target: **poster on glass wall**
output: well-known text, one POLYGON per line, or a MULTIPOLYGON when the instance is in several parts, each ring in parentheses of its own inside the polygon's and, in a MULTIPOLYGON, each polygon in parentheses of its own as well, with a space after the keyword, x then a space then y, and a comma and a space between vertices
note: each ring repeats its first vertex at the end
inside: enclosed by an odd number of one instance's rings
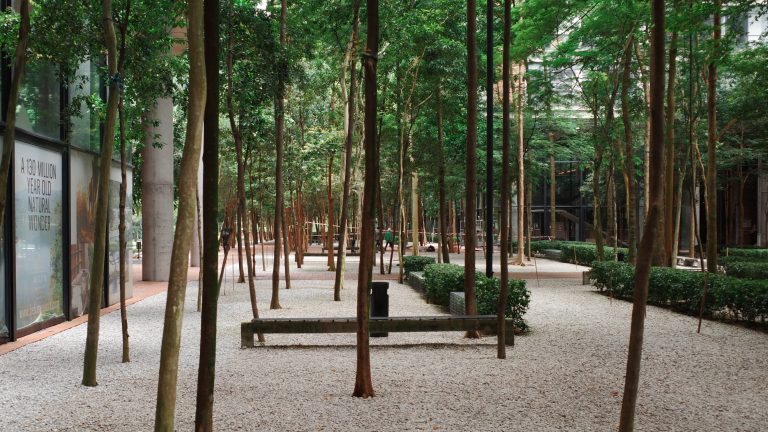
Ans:
POLYGON ((62 159, 61 154, 23 143, 17 142, 14 161, 15 201, 14 227, 16 304, 16 329, 20 330, 53 319, 63 317, 63 291, 62 170, 62 159))
POLYGON ((98 158, 78 151, 71 151, 70 156, 70 187, 71 193, 70 222, 70 278, 71 296, 70 313, 73 318, 87 313, 88 309, 90 275, 92 268, 94 242, 96 205, 95 198, 98 187, 98 158))

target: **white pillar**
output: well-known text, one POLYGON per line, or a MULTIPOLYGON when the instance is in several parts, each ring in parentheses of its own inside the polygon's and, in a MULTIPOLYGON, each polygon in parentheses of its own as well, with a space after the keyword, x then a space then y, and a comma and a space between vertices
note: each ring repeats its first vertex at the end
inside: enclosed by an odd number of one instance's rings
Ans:
POLYGON ((145 127, 145 147, 143 151, 142 186, 142 250, 142 279, 150 281, 168 281, 175 224, 173 212, 174 187, 173 170, 173 106, 171 98, 158 99, 156 107, 148 113, 148 122, 145 127))

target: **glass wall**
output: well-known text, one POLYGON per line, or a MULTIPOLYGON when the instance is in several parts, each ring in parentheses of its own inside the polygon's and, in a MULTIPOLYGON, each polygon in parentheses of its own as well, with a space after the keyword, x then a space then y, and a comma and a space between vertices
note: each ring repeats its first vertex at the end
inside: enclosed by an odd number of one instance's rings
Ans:
POLYGON ((62 213, 63 177, 62 154, 17 141, 15 150, 14 173, 15 235, 14 239, 15 251, 16 330, 22 330, 50 320, 64 317, 63 272, 63 240, 62 213))
POLYGON ((61 135, 60 111, 61 107, 60 102, 60 82, 56 68, 51 64, 40 62, 33 62, 28 64, 22 77, 22 81, 17 109, 17 127, 24 129, 55 139, 60 139, 61 135))
POLYGON ((96 210, 95 199, 98 187, 98 157, 74 150, 70 154, 70 197, 71 201, 70 214, 70 275, 71 293, 70 312, 72 318, 88 313, 89 285, 93 255, 96 210))
POLYGON ((75 77, 69 86, 69 104, 72 116, 70 122, 71 131, 69 137, 71 145, 78 148, 98 151, 100 147, 100 125, 98 115, 89 108, 88 99, 91 95, 99 95, 99 83, 98 66, 87 60, 79 66, 75 77))
MULTIPOLYGON (((119 193, 121 178, 120 169, 112 166, 110 180, 109 219, 108 228, 109 226, 108 275, 108 280, 107 305, 117 304, 120 300, 119 283, 119 264, 120 260, 119 251, 119 193)), ((128 244, 125 256, 126 264, 126 298, 132 297, 132 289, 131 266, 132 259, 131 236, 132 230, 131 226, 132 212, 131 176, 127 175, 126 216, 126 227, 125 231, 128 244)))

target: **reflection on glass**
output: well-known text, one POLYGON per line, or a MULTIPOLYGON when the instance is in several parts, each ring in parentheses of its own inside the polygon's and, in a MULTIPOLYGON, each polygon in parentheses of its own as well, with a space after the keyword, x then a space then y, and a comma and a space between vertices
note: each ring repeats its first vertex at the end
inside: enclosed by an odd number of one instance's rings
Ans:
POLYGON ((71 301, 70 312, 72 318, 88 313, 89 284, 93 255, 95 224, 95 202, 92 197, 96 196, 98 176, 98 158, 78 151, 72 151, 70 159, 70 184, 71 196, 70 217, 71 221, 70 240, 70 271, 71 301))
MULTIPOLYGON (((114 167, 111 172, 109 207, 109 221, 108 225, 109 231, 108 267, 109 287, 107 295, 107 300, 108 306, 120 302, 119 271, 119 265, 120 261, 119 250, 119 206, 120 170, 114 167)), ((128 242, 125 255, 126 265, 126 272, 125 276, 126 286, 126 298, 132 297, 131 264, 132 248, 130 242, 130 237, 132 229, 132 212, 130 203, 132 202, 131 187, 131 179, 130 172, 127 178, 126 205, 125 213, 126 223, 125 231, 128 242)))
POLYGON ((22 80, 17 109, 17 127, 21 128, 56 139, 60 139, 60 82, 56 68, 51 64, 40 62, 32 62, 27 65, 22 80))
POLYGON ((79 148, 98 151, 100 147, 100 127, 98 115, 89 108, 88 99, 91 95, 99 95, 99 78, 97 66, 90 61, 86 61, 80 65, 73 80, 69 86, 69 101, 71 114, 70 121, 71 132, 69 138, 72 145, 79 148))
POLYGON ((14 167, 15 239, 16 329, 23 329, 45 321, 63 316, 63 298, 62 191, 62 158, 60 154, 39 148, 24 143, 16 142, 14 167))

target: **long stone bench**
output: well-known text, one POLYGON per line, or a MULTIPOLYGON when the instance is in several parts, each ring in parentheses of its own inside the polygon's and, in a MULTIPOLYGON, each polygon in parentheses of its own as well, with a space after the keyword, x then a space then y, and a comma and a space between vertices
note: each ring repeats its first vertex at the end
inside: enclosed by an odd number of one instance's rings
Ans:
MULTIPOLYGON (((369 332, 417 332, 446 331, 479 331, 488 333, 497 331, 497 317, 493 315, 481 315, 479 316, 430 316, 408 317, 377 317, 369 319, 369 332)), ((268 334, 273 333, 291 334, 300 333, 353 333, 357 331, 357 318, 263 318, 241 323, 241 347, 246 348, 254 347, 254 336, 258 333, 268 334)), ((514 325, 512 319, 505 319, 505 345, 514 345, 514 325)))

